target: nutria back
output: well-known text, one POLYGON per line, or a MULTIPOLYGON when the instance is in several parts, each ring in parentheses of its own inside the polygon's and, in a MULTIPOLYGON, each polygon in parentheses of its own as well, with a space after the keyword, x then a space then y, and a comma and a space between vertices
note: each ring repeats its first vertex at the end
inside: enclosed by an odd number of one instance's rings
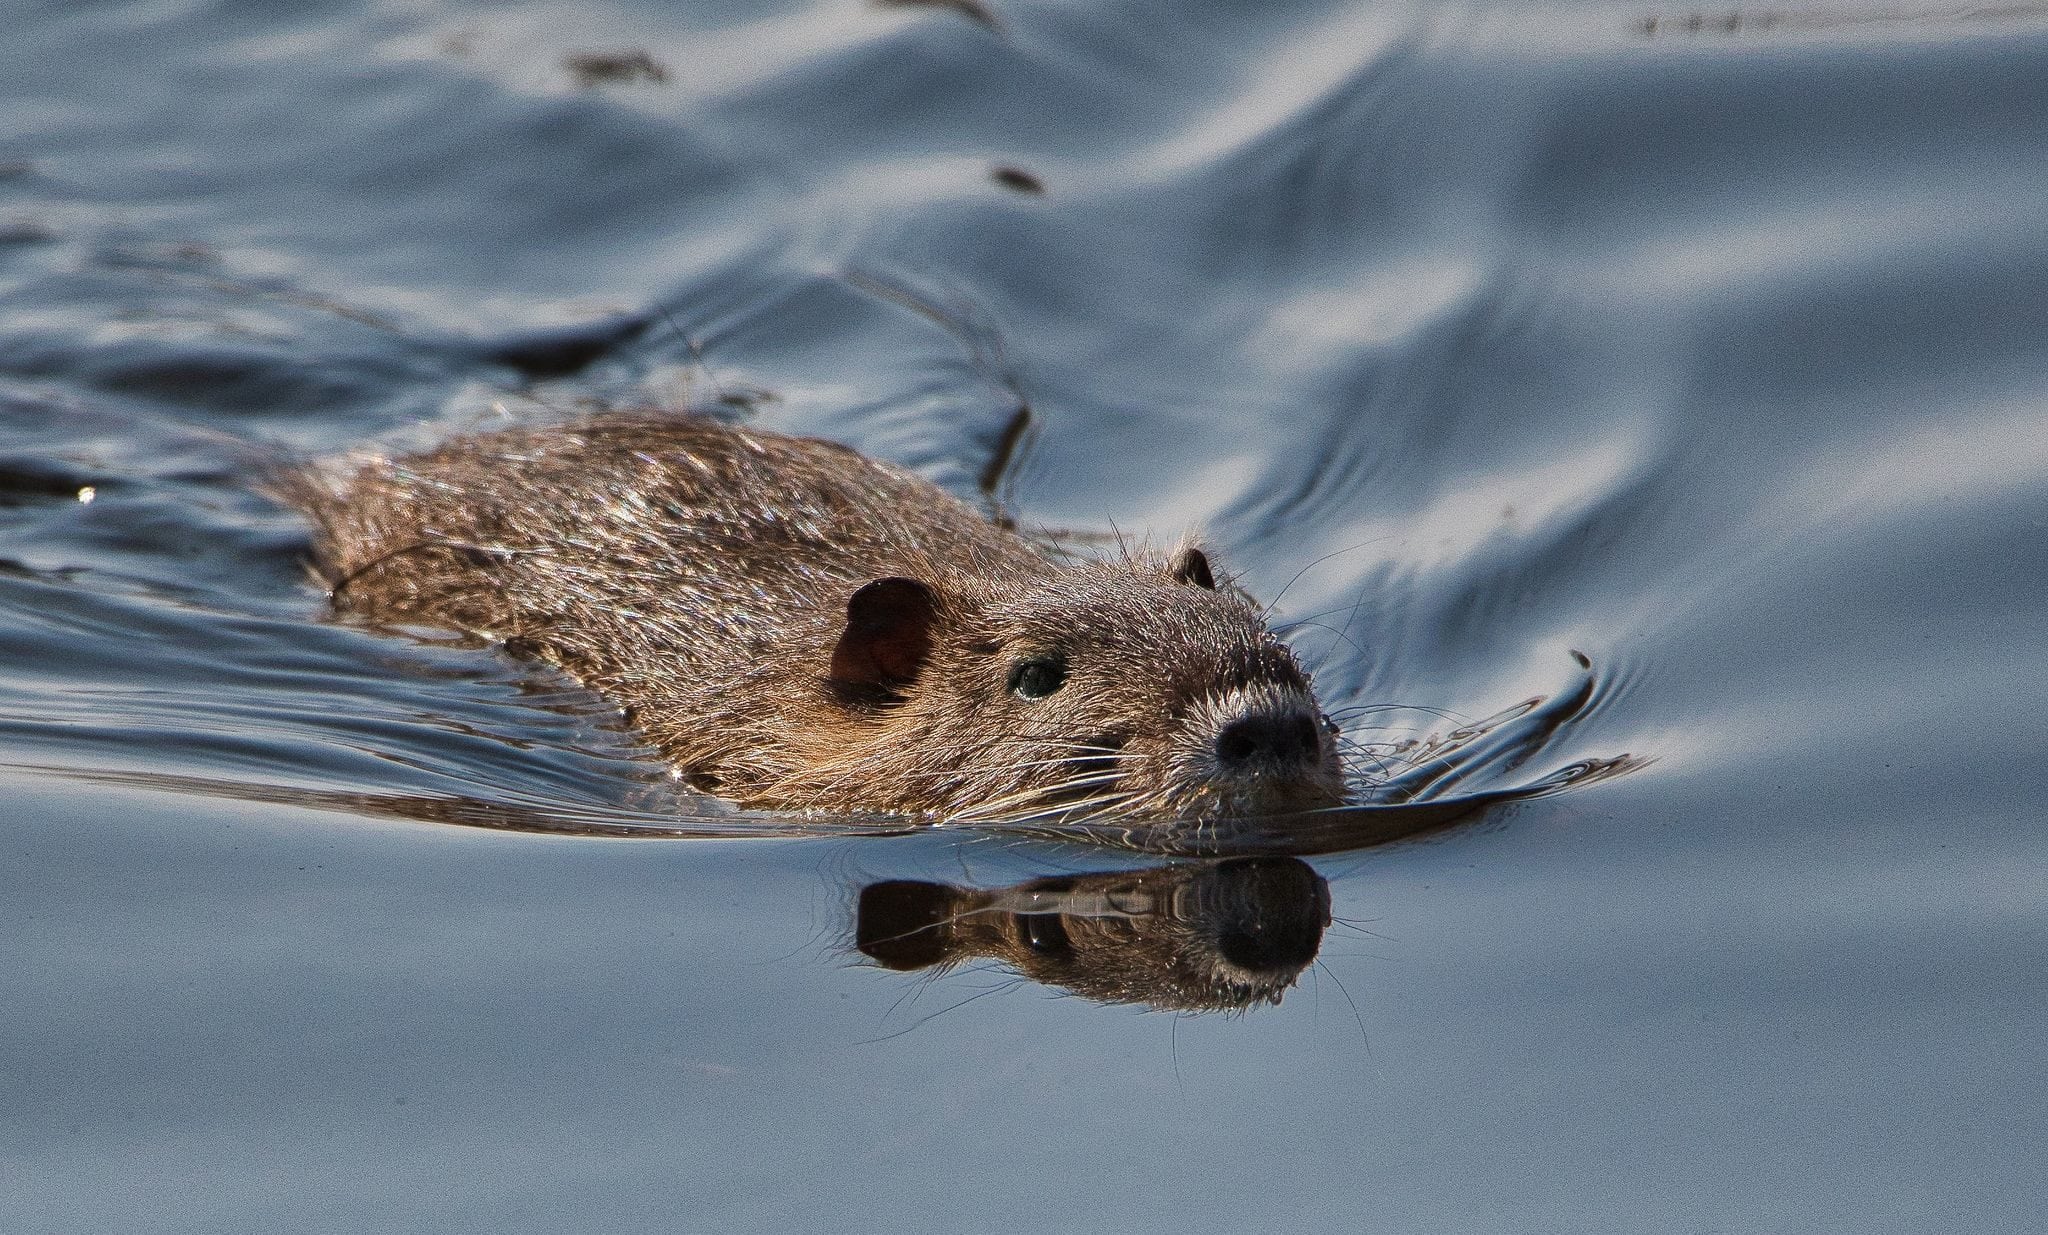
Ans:
POLYGON ((1105 814, 1206 817, 1283 812, 1338 804, 1343 786, 1333 736, 1295 659, 1239 591, 1218 584, 1203 551, 1129 552, 1103 561, 1059 559, 918 477, 831 442, 742 429, 692 415, 636 413, 465 437, 422 455, 298 473, 282 487, 315 520, 315 561, 339 608, 377 621, 430 623, 470 631, 560 667, 611 698, 695 786, 758 807, 924 813, 950 819, 1030 819, 1105 814))

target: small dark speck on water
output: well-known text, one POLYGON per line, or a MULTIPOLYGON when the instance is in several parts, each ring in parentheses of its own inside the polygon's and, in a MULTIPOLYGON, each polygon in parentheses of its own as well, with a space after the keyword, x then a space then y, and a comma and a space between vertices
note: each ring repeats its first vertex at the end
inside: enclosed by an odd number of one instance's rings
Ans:
POLYGON ((587 88, 610 84, 620 84, 642 81, 660 84, 670 80, 667 69, 643 50, 619 52, 586 52, 572 53, 564 58, 563 65, 572 75, 579 86, 587 88))
POLYGON ((1032 173, 1011 165, 997 165, 991 169, 991 176, 994 181, 1006 188, 1028 195, 1043 195, 1046 191, 1044 182, 1032 173))
POLYGON ((926 8, 947 9, 960 14, 992 30, 1000 29, 1000 23, 993 11, 977 0, 873 0, 877 7, 894 8, 926 8))
POLYGON ((58 240, 58 233, 46 224, 33 220, 0 221, 0 245, 30 245, 48 243, 58 240))

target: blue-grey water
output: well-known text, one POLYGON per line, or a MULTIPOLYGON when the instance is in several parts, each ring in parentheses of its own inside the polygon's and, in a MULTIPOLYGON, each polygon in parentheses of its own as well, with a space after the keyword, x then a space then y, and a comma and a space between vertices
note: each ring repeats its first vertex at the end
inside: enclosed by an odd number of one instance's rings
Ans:
POLYGON ((1078 3, 0 0, 0 1231, 915 1231, 2036 1232, 2048 1207, 2048 771, 2048 7, 1854 3, 1704 10, 1636 4, 1078 3), (1535 697, 1579 699, 1567 715, 1469 769, 1479 794, 1628 756, 1619 774, 1485 809, 1421 840, 1219 865, 955 829, 810 835, 683 798, 601 699, 459 638, 335 623, 304 569, 305 527, 250 483, 264 466, 626 402, 717 406, 904 462, 966 497, 1020 399, 1036 426, 1005 496, 1033 525, 1167 537, 1192 524, 1295 631, 1326 701, 1390 758, 1535 697), (1206 906, 1277 957, 1267 987, 1206 988, 1151 905, 1206 906), (978 897, 958 921, 1024 923, 1027 948, 923 952, 916 913, 978 897), (703 836, 637 839, 458 825, 672 820, 703 836), (1134 973, 1057 966, 1124 921, 1134 973))

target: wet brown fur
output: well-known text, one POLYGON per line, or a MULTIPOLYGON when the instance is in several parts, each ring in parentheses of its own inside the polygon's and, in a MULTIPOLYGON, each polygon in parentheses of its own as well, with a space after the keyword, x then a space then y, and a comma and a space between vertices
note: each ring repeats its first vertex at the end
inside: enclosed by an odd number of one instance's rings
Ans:
POLYGON ((742 429, 690 415, 628 412, 554 428, 508 430, 462 438, 420 456, 294 473, 279 488, 315 520, 315 561, 339 608, 379 621, 428 623, 471 631, 558 666, 621 704, 634 724, 698 787, 756 806, 1018 819, 1087 812, 1210 817, 1334 806, 1343 788, 1336 754, 1296 660, 1235 588, 1209 586, 1207 558, 1189 546, 1172 555, 1137 550, 1105 561, 1059 560, 920 478, 831 442, 742 429), (1318 716, 1313 754, 1296 762, 1217 770, 1215 733, 1245 713, 1299 714, 1318 716), (1019 659, 1058 654, 1067 662, 1065 685, 1046 698, 1024 699, 1010 688, 1019 659), (893 580, 876 590, 868 624, 850 618, 849 600, 874 580, 893 580))

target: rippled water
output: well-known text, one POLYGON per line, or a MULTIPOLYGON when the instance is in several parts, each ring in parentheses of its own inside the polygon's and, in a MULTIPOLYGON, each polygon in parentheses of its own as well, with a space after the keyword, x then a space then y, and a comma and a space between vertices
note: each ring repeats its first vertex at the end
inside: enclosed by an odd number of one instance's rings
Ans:
POLYGON ((1622 5, 1055 4, 13 3, 0 19, 0 909, 9 997, 0 1018, 0 1230, 1104 1230, 2033 1231, 2048 1200, 2042 733, 2048 653, 2048 9, 1839 5, 1743 12, 1622 5), (601 700, 453 636, 336 624, 302 568, 306 530, 250 482, 277 459, 430 443, 466 428, 626 401, 715 404, 908 464, 966 495, 1021 400, 1036 426, 1006 496, 1028 521, 1084 533, 1201 528, 1288 622, 1326 700, 1395 759, 1457 774, 1307 836, 1246 830, 1222 862, 871 819, 793 825, 682 797, 601 700))

